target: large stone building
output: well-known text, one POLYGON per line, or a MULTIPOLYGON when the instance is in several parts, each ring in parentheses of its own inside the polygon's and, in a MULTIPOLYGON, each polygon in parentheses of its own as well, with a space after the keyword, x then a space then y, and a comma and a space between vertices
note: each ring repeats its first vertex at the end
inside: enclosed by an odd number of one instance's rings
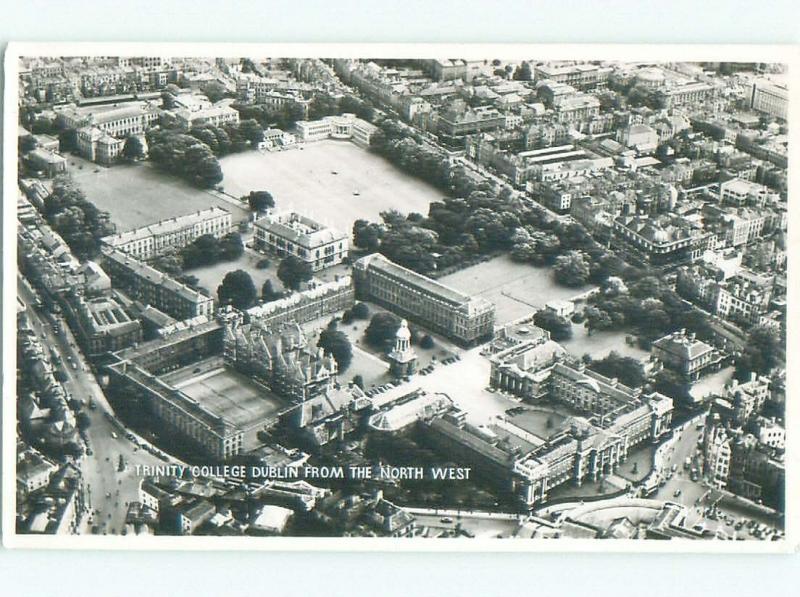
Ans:
POLYGON ((280 257, 295 256, 307 263, 314 272, 339 264, 348 256, 349 246, 348 234, 326 226, 295 212, 284 211, 271 213, 255 222, 254 245, 256 249, 273 253, 280 257))
POLYGON ((380 254, 376 253, 357 260, 353 267, 357 296, 373 301, 407 318, 465 345, 475 344, 492 337, 494 330, 495 308, 491 302, 479 297, 470 297, 418 273, 396 264, 380 254))
POLYGON ((106 246, 103 250, 104 260, 102 266, 109 275, 114 286, 121 289, 135 299, 152 306, 178 320, 190 319, 199 316, 213 317, 214 311, 214 298, 180 283, 163 273, 121 251, 106 246))
POLYGON ((334 357, 324 354, 322 348, 313 351, 309 346, 306 338, 298 324, 283 324, 269 329, 256 324, 240 324, 234 321, 225 327, 223 342, 223 352, 226 362, 236 369, 259 378, 275 393, 294 402, 301 402, 332 391, 337 378, 338 368, 334 357))
POLYGON ((786 119, 788 114, 788 103, 789 95, 786 87, 770 83, 766 81, 761 81, 753 84, 751 96, 751 107, 756 110, 777 118, 786 119))
POLYGON ((76 294, 69 304, 72 327, 76 332, 78 342, 87 355, 91 357, 120 350, 142 340, 142 328, 139 321, 132 319, 115 299, 108 297, 100 297, 87 300, 76 294))
POLYGON ((136 259, 147 260, 163 254, 170 249, 178 249, 189 245, 200 236, 209 235, 219 238, 229 233, 232 226, 232 215, 227 209, 216 206, 185 215, 174 217, 132 230, 103 238, 102 244, 130 255, 136 259))
POLYGON ((678 373, 687 380, 694 381, 705 374, 719 369, 724 359, 724 355, 708 344, 696 338, 694 333, 687 334, 685 328, 667 335, 652 343, 652 355, 666 367, 678 373))
POLYGON ((264 327, 276 326, 285 323, 295 322, 301 324, 343 311, 353 306, 355 302, 355 290, 351 276, 341 276, 330 282, 316 284, 306 290, 293 293, 283 298, 249 308, 246 312, 251 321, 255 322, 264 327))
POLYGON ((631 249, 643 259, 653 265, 659 266, 692 263, 699 260, 708 244, 709 235, 690 222, 676 215, 663 215, 655 218, 644 216, 619 216, 614 219, 612 226, 612 242, 619 248, 631 249))
POLYGON ((330 138, 335 139, 351 140, 356 144, 362 147, 369 147, 372 136, 378 129, 375 125, 357 117, 353 114, 346 113, 341 115, 333 116, 328 116, 316 121, 297 121, 296 126, 298 139, 305 142, 317 141, 330 138))
POLYGON ((160 110, 155 104, 141 101, 139 102, 128 102, 121 105, 89 106, 76 107, 74 104, 56 108, 58 122, 65 128, 80 129, 87 127, 95 127, 114 137, 122 137, 141 134, 156 123, 160 115, 160 110))

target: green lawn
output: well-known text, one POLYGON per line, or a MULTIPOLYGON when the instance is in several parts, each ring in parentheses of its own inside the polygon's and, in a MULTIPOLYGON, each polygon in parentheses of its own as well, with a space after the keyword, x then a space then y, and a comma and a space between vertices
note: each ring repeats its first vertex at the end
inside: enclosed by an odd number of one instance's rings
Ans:
POLYGON ((303 149, 294 149, 277 152, 247 152, 226 156, 220 160, 224 176, 223 184, 225 192, 237 197, 255 190, 266 190, 272 194, 278 207, 295 210, 348 233, 356 219, 379 220, 381 211, 396 209, 406 213, 413 212, 427 214, 430 202, 442 199, 442 193, 433 187, 401 171, 384 159, 348 141, 324 140, 303 145, 303 149))
POLYGON ((96 165, 74 156, 69 156, 69 170, 90 201, 101 210, 108 211, 120 232, 151 224, 161 220, 183 215, 214 206, 219 206, 231 211, 235 223, 249 218, 249 211, 238 207, 225 200, 206 191, 192 186, 182 179, 159 171, 147 162, 132 164, 119 164, 108 168, 96 165))

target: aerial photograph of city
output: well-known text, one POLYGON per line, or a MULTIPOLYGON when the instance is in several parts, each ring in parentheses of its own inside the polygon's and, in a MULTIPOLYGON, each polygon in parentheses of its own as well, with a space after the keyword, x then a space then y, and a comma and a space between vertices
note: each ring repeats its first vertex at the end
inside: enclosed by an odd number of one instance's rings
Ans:
POLYGON ((604 539, 787 543, 785 509, 788 163, 788 67, 782 63, 577 60, 423 58, 105 55, 24 55, 17 64, 16 149, 17 183, 4 205, 17 235, 3 240, 16 255, 16 300, 9 343, 16 355, 16 397, 6 396, 4 423, 17 449, 11 531, 20 536, 164 537, 321 538, 496 539, 604 539))

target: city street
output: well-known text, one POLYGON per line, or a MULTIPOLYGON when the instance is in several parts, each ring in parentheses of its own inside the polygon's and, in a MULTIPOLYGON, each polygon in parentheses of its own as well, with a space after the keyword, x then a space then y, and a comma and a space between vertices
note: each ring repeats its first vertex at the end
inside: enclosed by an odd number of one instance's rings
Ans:
POLYGON ((21 278, 18 278, 18 294, 28 307, 27 312, 30 325, 42 342, 43 347, 54 349, 64 364, 63 369, 67 378, 63 386, 73 398, 86 404, 84 410, 90 418, 91 424, 87 432, 91 454, 86 454, 79 463, 83 475, 86 503, 90 511, 99 510, 92 516, 84 518, 80 532, 89 533, 93 525, 97 525, 99 533, 120 533, 124 526, 127 509, 126 503, 138 500, 138 485, 140 478, 135 476, 135 464, 148 465, 163 464, 158 458, 133 444, 112 424, 107 415, 113 412, 67 326, 63 324, 57 334, 50 323, 34 309, 35 298, 21 278), (120 454, 127 465, 124 471, 118 472, 120 454), (69 367, 70 357, 76 368, 69 367), (88 406, 93 400, 95 409, 88 406))

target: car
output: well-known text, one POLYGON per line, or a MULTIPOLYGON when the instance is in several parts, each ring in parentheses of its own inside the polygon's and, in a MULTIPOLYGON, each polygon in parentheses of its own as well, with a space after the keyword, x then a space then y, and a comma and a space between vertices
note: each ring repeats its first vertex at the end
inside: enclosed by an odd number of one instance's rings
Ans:
POLYGON ((678 497, 681 495, 682 491, 681 489, 676 489, 674 493, 673 492, 673 497, 678 497))
POLYGON ((110 434, 113 439, 118 439, 118 434, 117 436, 116 432, 112 431, 110 434))
POLYGON ((448 524, 453 522, 453 519, 450 517, 442 517, 441 519, 440 517, 440 522, 444 523, 448 523, 448 524))

